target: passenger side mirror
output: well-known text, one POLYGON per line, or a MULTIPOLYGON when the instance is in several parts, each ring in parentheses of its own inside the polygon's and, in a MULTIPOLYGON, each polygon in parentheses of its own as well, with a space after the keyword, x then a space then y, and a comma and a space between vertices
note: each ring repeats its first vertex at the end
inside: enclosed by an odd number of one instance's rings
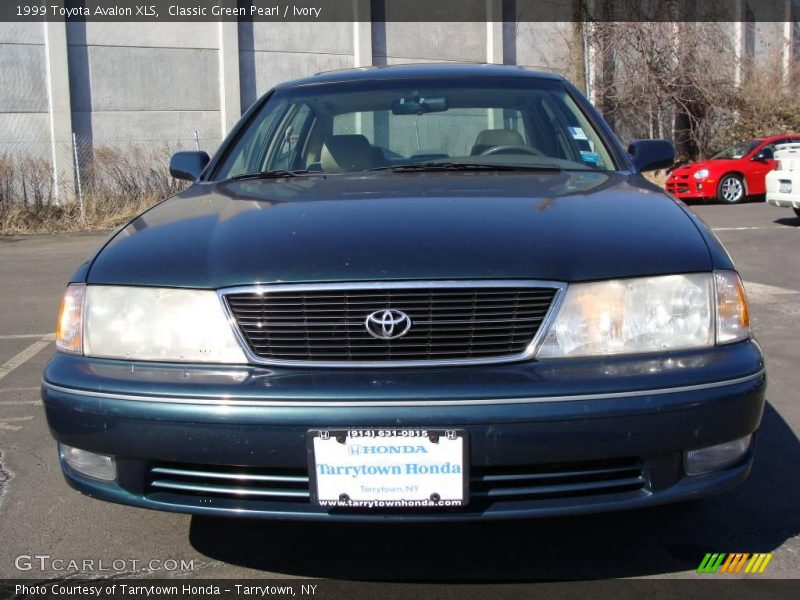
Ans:
POLYGON ((200 176, 207 165, 211 161, 209 155, 203 151, 184 151, 175 153, 171 158, 169 168, 171 176, 177 179, 188 180, 194 182, 198 181, 200 176))
POLYGON ((637 172, 643 172, 666 168, 670 166, 674 163, 675 155, 674 149, 671 143, 666 140, 641 139, 632 141, 628 148, 628 152, 632 159, 633 166, 637 172))

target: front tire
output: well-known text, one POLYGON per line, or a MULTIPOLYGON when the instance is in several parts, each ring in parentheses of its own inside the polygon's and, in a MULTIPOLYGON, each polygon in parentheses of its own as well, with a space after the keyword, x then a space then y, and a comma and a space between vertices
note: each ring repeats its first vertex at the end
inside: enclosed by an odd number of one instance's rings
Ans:
POLYGON ((717 198, 719 202, 726 204, 736 204, 741 202, 746 198, 744 183, 740 176, 731 174, 725 176, 720 180, 717 191, 717 198))

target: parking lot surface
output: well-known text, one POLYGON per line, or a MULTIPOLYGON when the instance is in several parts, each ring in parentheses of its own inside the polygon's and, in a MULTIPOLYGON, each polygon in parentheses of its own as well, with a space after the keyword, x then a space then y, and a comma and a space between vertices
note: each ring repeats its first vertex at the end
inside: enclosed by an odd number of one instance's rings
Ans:
POLYGON ((0 238, 0 535, 0 577, 42 578, 75 576, 200 577, 324 577, 381 580, 495 580, 518 581, 636 577, 701 577, 694 572, 706 552, 773 552, 767 576, 794 579, 800 571, 800 401, 800 345, 796 328, 800 320, 800 221, 788 210, 752 203, 739 206, 708 205, 692 207, 715 231, 734 258, 748 289, 755 334, 766 355, 769 381, 768 398, 753 472, 745 483, 729 493, 696 502, 630 512, 510 523, 370 526, 221 520, 149 511, 104 503, 78 494, 64 483, 39 399, 40 374, 53 351, 52 336, 60 295, 69 276, 107 237, 106 233, 0 238))

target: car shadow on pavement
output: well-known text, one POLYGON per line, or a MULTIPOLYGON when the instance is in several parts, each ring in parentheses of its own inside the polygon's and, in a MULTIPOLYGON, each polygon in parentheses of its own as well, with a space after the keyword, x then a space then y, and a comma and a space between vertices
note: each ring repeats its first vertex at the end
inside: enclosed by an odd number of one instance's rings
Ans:
MULTIPOLYGON (((645 576, 696 570, 706 552, 771 552, 800 531, 800 480, 795 473, 800 460, 800 441, 780 415, 768 404, 765 410, 753 472, 744 484, 725 494, 693 502, 627 512, 515 522, 416 524, 364 524, 277 522, 193 517, 190 530, 190 542, 197 551, 214 559, 249 568, 292 576, 387 581, 525 581, 595 579, 645 576)), ((773 560, 773 568, 780 563, 779 552, 773 560)))
POLYGON ((779 218, 774 221, 776 224, 796 227, 800 226, 800 217, 793 217, 795 218, 787 217, 779 218))

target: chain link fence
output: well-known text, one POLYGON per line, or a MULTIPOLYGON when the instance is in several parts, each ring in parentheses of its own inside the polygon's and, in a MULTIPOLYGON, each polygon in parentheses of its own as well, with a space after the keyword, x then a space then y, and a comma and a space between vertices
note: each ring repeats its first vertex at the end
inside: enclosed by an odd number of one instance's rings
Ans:
POLYGON ((169 176, 169 159, 175 151, 200 149, 212 153, 220 142, 219 138, 202 137, 196 131, 186 137, 166 139, 151 135, 135 138, 98 137, 74 134, 70 139, 0 139, 0 233, 25 233, 39 231, 70 230, 115 227, 138 212, 184 188, 186 184, 169 176))

